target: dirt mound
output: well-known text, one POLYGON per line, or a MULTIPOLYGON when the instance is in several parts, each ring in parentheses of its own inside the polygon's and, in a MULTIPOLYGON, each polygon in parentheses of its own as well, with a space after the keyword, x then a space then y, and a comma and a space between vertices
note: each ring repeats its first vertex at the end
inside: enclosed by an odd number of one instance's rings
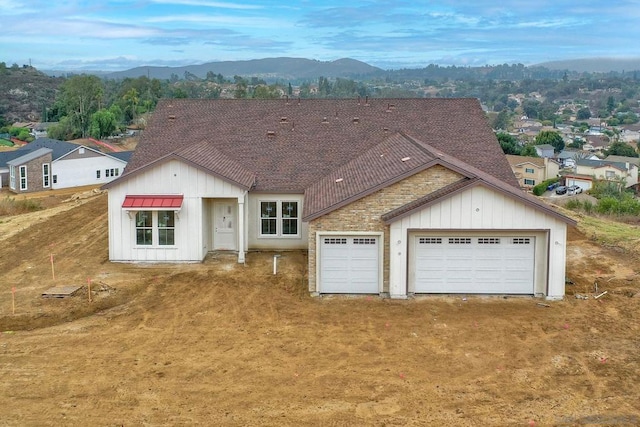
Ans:
POLYGON ((281 252, 277 276, 272 273, 273 252, 249 252, 245 266, 232 254, 215 253, 199 264, 158 265, 109 263, 108 258, 106 195, 99 194, 60 212, 53 209, 38 213, 31 222, 3 218, 0 227, 21 223, 19 231, 0 239, 0 394, 6 397, 0 408, 1 425, 164 425, 187 424, 226 425, 461 425, 628 425, 640 425, 640 387, 637 383, 640 304, 638 268, 630 254, 597 245, 575 229, 569 230, 567 299, 558 303, 529 298, 466 297, 424 297, 401 301, 371 297, 310 297, 307 291, 306 252, 281 252), (84 286, 73 298, 41 298, 42 291, 56 284, 84 286), (12 314, 11 289, 16 286, 16 315, 12 314), (606 295, 597 299, 594 284, 606 295), (91 278, 92 302, 87 297, 91 278))

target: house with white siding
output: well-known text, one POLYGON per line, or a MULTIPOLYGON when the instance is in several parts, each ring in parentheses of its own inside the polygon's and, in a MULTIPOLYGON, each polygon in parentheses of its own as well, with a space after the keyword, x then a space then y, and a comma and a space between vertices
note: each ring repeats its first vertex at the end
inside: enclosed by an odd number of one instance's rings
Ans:
POLYGON ((102 185, 115 179, 123 172, 128 160, 131 156, 131 152, 104 153, 90 147, 47 138, 40 138, 13 151, 0 152, 0 188, 6 187, 14 193, 23 193, 92 185, 102 185))
POLYGON ((200 100, 176 99, 160 101, 123 175, 102 187, 108 190, 109 218, 109 259, 115 262, 200 262, 212 251, 232 251, 243 264, 252 250, 308 250, 308 287, 311 294, 375 294, 398 299, 420 294, 469 294, 534 295, 559 300, 564 294, 567 226, 576 223, 536 198, 522 191, 476 99, 358 99, 200 100))

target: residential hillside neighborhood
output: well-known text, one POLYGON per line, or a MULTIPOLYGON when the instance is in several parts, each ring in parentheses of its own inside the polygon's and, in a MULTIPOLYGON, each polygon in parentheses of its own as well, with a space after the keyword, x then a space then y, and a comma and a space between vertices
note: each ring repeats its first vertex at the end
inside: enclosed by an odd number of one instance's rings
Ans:
MULTIPOLYGON (((95 76, 71 76, 60 87, 60 99, 43 120, 17 121, 1 129, 5 148, 0 151, 0 187, 15 195, 89 185, 107 190, 109 197, 109 260, 117 262, 200 262, 212 251, 231 251, 242 264, 250 250, 303 250, 309 253, 308 291, 313 295, 365 293, 401 298, 424 293, 526 294, 556 299, 563 298, 566 229, 575 222, 536 197, 545 192, 562 198, 585 192, 597 198, 615 193, 625 197, 638 189, 638 86, 632 78, 565 77, 545 84, 525 79, 516 82, 481 80, 473 84, 445 79, 398 84, 390 80, 371 86, 325 77, 286 88, 239 76, 230 82, 221 75, 188 78, 195 96, 203 85, 224 87, 212 97, 160 96, 161 87, 144 78, 105 83, 95 76), (121 151, 115 147, 132 136, 140 138, 134 151, 121 151), (102 95, 110 89, 111 106, 100 108, 102 95), (407 96, 379 97, 394 92, 407 96)), ((176 79, 166 87, 180 88, 180 80, 176 79)), ((11 70, 15 73, 31 74, 33 70, 11 70)))
POLYGON ((0 414, 11 425, 201 424, 210 425, 640 425, 640 386, 637 381, 640 286, 640 200, 638 196, 638 104, 630 76, 597 79, 560 76, 551 81, 420 80, 401 88, 389 78, 376 81, 376 97, 366 90, 337 96, 350 83, 326 78, 314 83, 273 86, 241 78, 223 81, 220 96, 186 96, 180 90, 219 83, 191 79, 158 86, 150 79, 101 80, 89 75, 64 78, 55 103, 25 117, 0 113, 0 352, 1 393, 9 397, 0 414))

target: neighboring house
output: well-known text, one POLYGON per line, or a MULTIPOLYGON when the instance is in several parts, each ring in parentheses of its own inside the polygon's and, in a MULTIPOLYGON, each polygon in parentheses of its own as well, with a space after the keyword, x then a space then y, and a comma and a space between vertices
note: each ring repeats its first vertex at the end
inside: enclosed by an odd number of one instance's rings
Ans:
POLYGON ((107 183, 118 177, 123 171, 132 152, 126 152, 106 154, 92 148, 67 142, 45 138, 40 138, 14 151, 0 152, 0 188, 7 187, 13 192, 22 193, 89 185, 99 185, 107 183))
POLYGON ((109 218, 109 260, 121 262, 201 262, 210 251, 225 250, 236 252, 238 261, 244 263, 247 250, 309 250, 308 284, 311 294, 379 294, 401 299, 413 294, 510 294, 543 295, 554 300, 564 296, 567 224, 576 223, 520 189, 477 99, 207 100, 161 99, 123 176, 102 187, 108 190, 109 218))
POLYGON ((546 180, 558 177, 560 167, 558 163, 553 159, 537 157, 505 155, 517 180, 521 188, 525 188, 529 189, 546 180))
POLYGON ((557 154, 556 159, 561 165, 561 167, 568 168, 575 168, 576 164, 576 160, 580 159, 599 160, 599 159, 596 155, 589 151, 566 149, 557 154))
POLYGON ((623 128, 620 133, 620 139, 625 142, 630 143, 635 143, 637 144, 640 139, 640 131, 636 129, 627 128, 623 128))
POLYGON ((578 185, 586 191, 592 188, 594 180, 603 180, 624 182, 625 189, 638 184, 638 165, 628 162, 619 162, 603 160, 593 160, 581 159, 576 161, 576 168, 575 173, 571 173, 564 176, 566 185, 578 185))
POLYGON ((595 136, 589 135, 585 137, 586 141, 587 142, 583 145, 583 149, 594 152, 600 152, 607 149, 610 144, 609 138, 605 135, 599 136, 595 136))
POLYGON ((535 149, 538 156, 544 158, 553 158, 555 150, 553 146, 549 144, 541 144, 539 145, 535 145, 535 149))
POLYGON ((34 123, 31 129, 31 135, 33 135, 36 139, 40 138, 44 138, 47 137, 47 131, 50 127, 55 125, 59 123, 56 122, 37 122, 39 123, 34 123))

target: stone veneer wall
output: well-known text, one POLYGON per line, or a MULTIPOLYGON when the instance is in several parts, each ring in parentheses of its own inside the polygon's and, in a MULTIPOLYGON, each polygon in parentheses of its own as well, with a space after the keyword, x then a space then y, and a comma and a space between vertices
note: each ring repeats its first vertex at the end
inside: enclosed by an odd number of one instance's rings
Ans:
POLYGON ((355 232, 355 231, 384 232, 384 241, 383 292, 388 292, 389 282, 389 227, 381 220, 381 216, 386 213, 427 195, 434 191, 458 181, 463 177, 459 174, 442 166, 437 165, 375 192, 350 204, 311 221, 308 228, 309 252, 309 292, 318 292, 316 278, 316 232, 321 231, 355 232))
POLYGON ((26 164, 20 165, 15 167, 16 179, 16 186, 15 193, 26 193, 47 190, 51 188, 52 180, 51 168, 52 156, 50 153, 32 160, 26 164), (20 190, 20 178, 19 174, 20 166, 27 166, 27 190, 20 190), (43 187, 43 180, 42 165, 47 162, 49 165, 50 180, 48 189, 43 187))

